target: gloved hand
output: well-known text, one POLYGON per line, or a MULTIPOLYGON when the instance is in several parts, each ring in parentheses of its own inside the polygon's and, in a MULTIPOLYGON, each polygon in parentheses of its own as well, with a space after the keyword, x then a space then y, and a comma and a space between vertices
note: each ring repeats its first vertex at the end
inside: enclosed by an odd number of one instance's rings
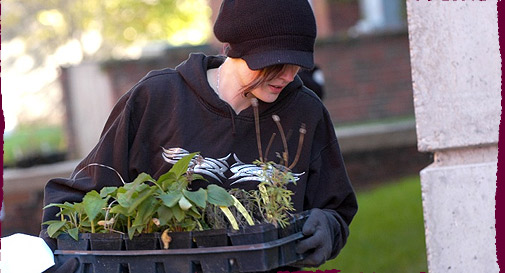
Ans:
POLYGON ((302 233, 307 237, 296 244, 296 253, 308 255, 301 261, 296 263, 296 265, 316 267, 322 265, 325 261, 331 257, 335 239, 340 235, 340 226, 337 221, 330 221, 329 217, 335 217, 329 213, 321 209, 313 208, 302 229, 302 233))

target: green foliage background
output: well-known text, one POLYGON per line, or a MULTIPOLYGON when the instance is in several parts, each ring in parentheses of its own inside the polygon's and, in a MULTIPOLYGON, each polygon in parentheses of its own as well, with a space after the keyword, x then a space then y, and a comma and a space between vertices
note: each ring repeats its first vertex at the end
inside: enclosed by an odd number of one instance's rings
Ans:
POLYGON ((54 53, 56 49, 72 40, 76 40, 82 44, 86 38, 84 34, 94 31, 101 34, 103 41, 99 50, 95 53, 84 57, 88 59, 100 57, 105 58, 109 57, 112 49, 119 47, 126 47, 132 44, 159 40, 173 42, 203 43, 208 36, 189 35, 184 42, 178 35, 189 32, 193 29, 198 28, 210 33, 210 19, 211 11, 206 0, 95 0, 77 1, 55 0, 32 0, 28 1, 4 0, 1 5, 2 11, 2 43, 13 39, 17 39, 24 43, 24 53, 34 58, 40 64, 44 63, 46 57, 54 53))
POLYGON ((64 135, 63 128, 60 126, 21 126, 14 132, 4 136, 3 157, 4 163, 4 167, 11 166, 15 163, 15 160, 38 153, 43 154, 49 152, 62 152, 66 150, 66 142, 64 135))
POLYGON ((320 270, 339 269, 344 273, 373 273, 396 273, 400 272, 409 273, 427 272, 427 262, 425 244, 424 227, 420 181, 418 176, 412 176, 391 182, 372 190, 357 193, 359 209, 350 227, 351 232, 347 244, 337 258, 326 263, 319 268, 320 270))

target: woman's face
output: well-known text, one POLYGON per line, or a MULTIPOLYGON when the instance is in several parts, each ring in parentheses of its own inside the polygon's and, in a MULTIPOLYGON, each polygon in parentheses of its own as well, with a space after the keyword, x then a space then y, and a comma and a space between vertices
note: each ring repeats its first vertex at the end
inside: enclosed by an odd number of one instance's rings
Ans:
MULTIPOLYGON (((293 81, 300 68, 299 66, 293 65, 285 65, 283 69, 277 76, 270 80, 265 81, 260 85, 252 90, 250 93, 260 100, 264 102, 270 103, 275 101, 278 97, 281 92, 287 85, 293 81)), ((244 83, 248 83, 254 80, 261 72, 261 70, 251 70, 247 68, 243 75, 244 83)))
POLYGON ((293 81, 300 68, 299 66, 293 65, 286 65, 282 71, 276 77, 271 80, 267 81, 251 92, 255 97, 265 102, 270 103, 276 100, 281 92, 287 85, 293 81))

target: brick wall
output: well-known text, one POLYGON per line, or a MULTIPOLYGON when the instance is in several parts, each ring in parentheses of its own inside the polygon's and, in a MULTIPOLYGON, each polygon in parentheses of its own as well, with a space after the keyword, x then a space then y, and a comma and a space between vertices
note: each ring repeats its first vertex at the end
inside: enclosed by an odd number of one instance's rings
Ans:
POLYGON ((169 67, 173 68, 188 58, 188 55, 192 52, 202 52, 208 54, 217 54, 218 50, 208 45, 199 46, 177 47, 167 49, 161 56, 143 58, 138 60, 132 60, 110 61, 104 63, 103 67, 109 78, 111 83, 112 91, 115 100, 116 100, 129 90, 143 77, 150 71, 169 67))
MULTIPOLYGON (((350 122, 360 122, 394 117, 413 116, 413 105, 409 58, 408 37, 407 33, 392 33, 351 39, 343 35, 318 40, 315 50, 315 61, 322 69, 326 79, 324 103, 330 112, 334 121, 339 124, 344 124, 350 122)), ((197 47, 169 48, 163 56, 156 58, 148 58, 132 61, 112 61, 104 64, 104 68, 112 83, 113 92, 116 99, 126 92, 150 70, 168 67, 174 67, 187 58, 189 53, 197 51, 215 55, 219 51, 207 45, 197 47)))
POLYGON ((396 33, 350 39, 339 37, 319 41, 316 47, 315 60, 324 72, 326 81, 326 96, 324 102, 331 114, 334 121, 338 123, 355 122, 402 116, 413 116, 412 85, 410 71, 408 39, 407 33, 396 33))
POLYGON ((30 189, 22 192, 6 193, 4 195, 4 218, 2 221, 2 226, 1 233, 2 237, 10 235, 14 233, 23 233, 27 234, 38 235, 40 231, 40 225, 42 217, 43 191, 39 190, 31 191, 30 189))
MULTIPOLYGON (((360 18, 360 8, 358 0, 346 1, 342 1, 334 0, 328 1, 326 0, 328 9, 328 15, 332 31, 336 33, 346 32, 349 28, 355 25, 360 18)), ((317 13, 316 9, 316 19, 325 15, 317 13)), ((314 0, 318 2, 321 0, 314 0)))
MULTIPOLYGON (((320 36, 316 43, 315 54, 315 61, 323 70, 326 81, 326 96, 324 102, 331 114, 335 123, 340 124, 368 121, 394 117, 414 116, 413 105, 408 36, 407 31, 396 33, 381 33, 376 35, 351 38, 346 34, 347 30, 356 24, 360 18, 360 12, 359 1, 353 0, 346 1, 324 0, 318 0, 314 2, 317 22, 330 22, 324 26, 329 28, 325 36, 320 36), (323 6, 324 10, 316 7, 323 6)), ((114 94, 118 98, 127 91, 150 70, 168 67, 174 67, 187 58, 189 53, 196 51, 212 54, 218 53, 220 45, 214 42, 207 46, 171 48, 159 57, 130 61, 107 62, 104 66, 111 80, 114 94)), ((220 1, 213 0, 211 5, 216 15, 220 1)))

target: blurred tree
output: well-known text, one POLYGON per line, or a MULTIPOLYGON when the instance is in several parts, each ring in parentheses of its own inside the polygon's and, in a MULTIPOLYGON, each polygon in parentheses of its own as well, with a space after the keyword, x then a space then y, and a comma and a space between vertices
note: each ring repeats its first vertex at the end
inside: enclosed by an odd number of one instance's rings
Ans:
POLYGON ((140 46, 154 40, 163 40, 175 45, 186 43, 198 44, 206 41, 210 28, 209 20, 211 13, 206 0, 82 0, 75 1, 59 0, 4 0, 1 6, 2 10, 2 43, 12 42, 10 49, 15 48, 16 54, 11 51, 8 55, 13 58, 4 59, 4 65, 13 64, 21 56, 30 57, 26 61, 31 63, 30 67, 37 67, 47 61, 48 57, 55 56, 58 64, 64 64, 65 60, 58 59, 58 56, 65 56, 65 50, 75 52, 75 47, 80 48, 81 56, 73 56, 79 60, 100 59, 123 56, 130 46, 135 45, 140 46))

